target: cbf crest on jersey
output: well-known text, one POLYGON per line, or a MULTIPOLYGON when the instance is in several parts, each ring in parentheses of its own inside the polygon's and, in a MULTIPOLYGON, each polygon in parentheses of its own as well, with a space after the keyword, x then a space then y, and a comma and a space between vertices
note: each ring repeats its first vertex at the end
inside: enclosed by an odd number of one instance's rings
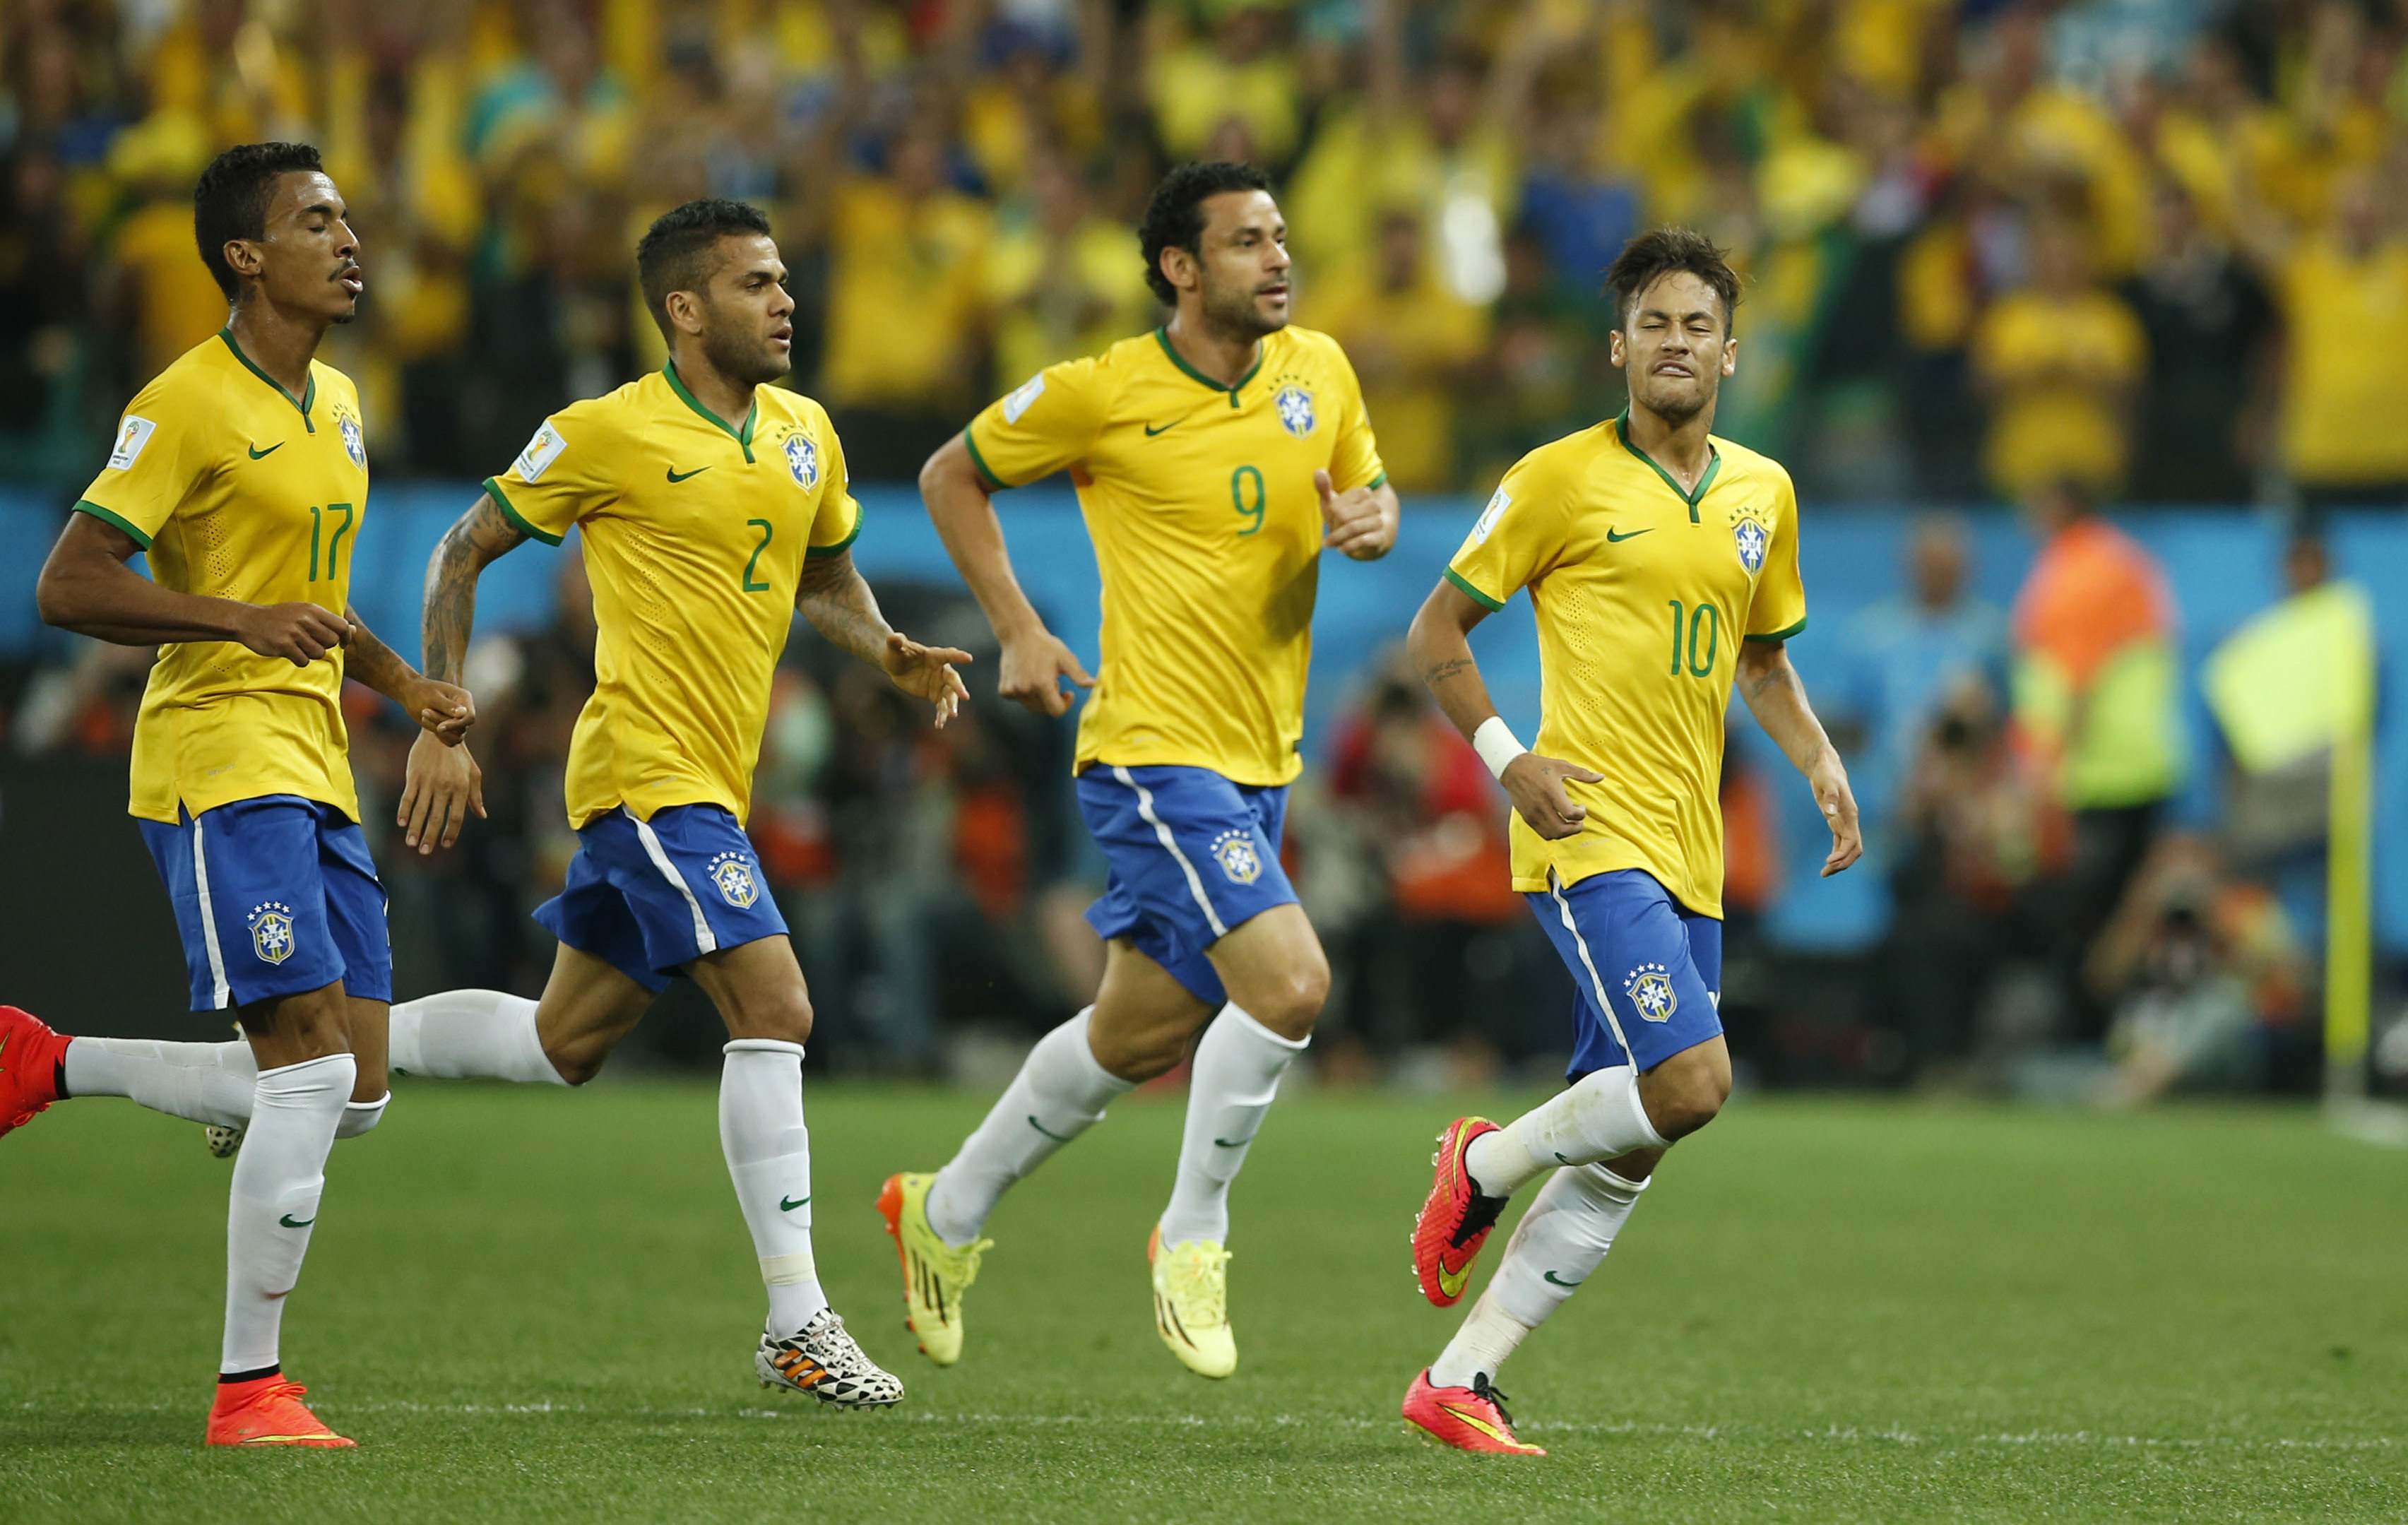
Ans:
POLYGON ((1631 971, 1625 983, 1626 993, 1640 1015, 1648 1022, 1666 1023, 1677 1010, 1677 997, 1665 965, 1651 962, 1640 965, 1631 971))
POLYGON ((792 476, 798 485, 808 491, 817 486, 821 471, 818 450, 814 441, 799 431, 786 437, 783 449, 792 476))
POLYGON ((277 966, 289 959, 294 949, 294 923, 290 904, 270 901, 252 907, 246 918, 256 957, 266 963, 277 966))
POLYGON ((710 857, 705 870, 727 903, 738 909, 748 908, 756 902, 759 893, 758 882, 750 857, 741 852, 724 852, 710 857))
POLYGON ((338 405, 333 413, 347 454, 355 467, 365 468, 366 465, 363 427, 360 418, 347 407, 338 405))
POLYGON ((1233 829, 1223 833, 1212 842, 1210 852, 1228 879, 1240 885, 1252 884, 1258 879, 1264 868, 1251 831, 1233 829))
POLYGON ((1769 554, 1771 533, 1767 518, 1768 509, 1746 505, 1733 511, 1731 526, 1738 556, 1751 579, 1760 573, 1769 554))
POLYGON ((1291 435, 1300 439, 1309 436, 1318 421, 1312 393, 1300 385, 1292 382, 1283 386, 1275 396, 1274 404, 1280 423, 1291 435))

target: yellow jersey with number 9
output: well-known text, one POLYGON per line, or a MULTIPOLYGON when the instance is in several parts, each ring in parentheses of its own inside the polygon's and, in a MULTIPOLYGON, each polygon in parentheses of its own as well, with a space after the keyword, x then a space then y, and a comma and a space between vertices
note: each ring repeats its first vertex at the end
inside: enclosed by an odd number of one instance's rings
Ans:
POLYGON ((1632 445, 1619 418, 1532 451, 1508 472, 1445 574, 1461 592, 1493 611, 1526 586, 1541 646, 1542 718, 1533 751, 1602 773, 1603 783, 1566 784, 1588 813, 1578 835, 1549 842, 1515 814, 1510 827, 1514 888, 1546 891, 1551 870, 1565 885, 1601 872, 1638 868, 1651 873, 1690 912, 1721 916, 1725 847, 1719 797, 1727 713, 1741 640, 1784 641, 1805 627, 1795 493, 1786 471, 1771 459, 1717 438, 1706 474, 1692 494, 1632 445))
MULTIPOLYGON (((152 579, 174 591, 262 605, 307 601, 340 613, 347 607, 352 554, 366 509, 368 472, 358 396, 342 373, 312 360, 304 394, 297 399, 251 363, 225 330, 183 354, 139 392, 121 420, 111 455, 76 507, 126 533, 144 549, 152 579)), ((136 720, 130 772, 131 814, 175 824, 179 805, 194 815, 238 800, 286 793, 336 806, 356 821, 358 809, 340 704, 345 655, 339 649, 305 667, 255 654, 236 641, 190 641, 161 646, 136 720)))
POLYGON ((1326 468, 1339 493, 1385 481, 1355 375, 1335 339, 1292 325, 1264 338, 1256 366, 1232 388, 1190 368, 1161 332, 1117 343, 1100 356, 1054 365, 976 416, 965 436, 980 471, 1001 488, 1069 470, 1096 554, 1103 590, 1098 682, 1081 716, 1074 767, 1169 765, 1208 768, 1243 785, 1282 785, 1297 776, 1323 518, 1313 473, 1326 468))
POLYGON ((596 617, 595 689, 573 729, 565 794, 571 825, 580 827, 624 804, 641 820, 670 805, 714 803, 745 820, 776 668, 793 625, 805 561, 848 550, 861 526, 836 433, 820 404, 785 389, 760 386, 742 426, 733 428, 700 406, 670 366, 603 396, 571 405, 545 422, 509 470, 483 486, 518 529, 556 547, 572 525, 579 527, 596 617))

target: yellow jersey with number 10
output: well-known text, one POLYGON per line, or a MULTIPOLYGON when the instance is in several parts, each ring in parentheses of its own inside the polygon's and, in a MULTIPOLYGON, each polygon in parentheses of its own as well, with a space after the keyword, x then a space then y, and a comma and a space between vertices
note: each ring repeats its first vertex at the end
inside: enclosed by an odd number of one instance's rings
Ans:
POLYGON ((580 827, 624 804, 642 820, 671 805, 714 803, 745 820, 776 668, 791 629, 805 560, 845 552, 861 527, 836 434, 820 404, 785 389, 760 386, 743 426, 734 429, 704 409, 679 380, 672 365, 603 396, 571 405, 545 423, 510 468, 484 488, 515 526, 552 546, 578 525, 595 600, 596 689, 574 726, 565 793, 571 825, 580 827))
POLYGON ((1720 439, 1694 495, 1629 444, 1619 418, 1534 450, 1509 471, 1445 574, 1457 588, 1491 611, 1528 588, 1541 646, 1542 718, 1533 751, 1602 773, 1602 784, 1567 784, 1570 797, 1588 810, 1581 833, 1556 842, 1541 840, 1516 813, 1510 826, 1514 888, 1544 892, 1551 870, 1565 885, 1601 872, 1638 868, 1651 873, 1690 912, 1721 916, 1725 850, 1719 796, 1726 717, 1742 640, 1781 641, 1803 629, 1807 611, 1798 568, 1798 511, 1789 475, 1771 459, 1720 439))
POLYGON ((965 435, 980 471, 1001 488, 1069 470, 1096 554, 1103 590, 1098 683, 1080 719, 1075 765, 1206 767, 1243 785, 1282 785, 1297 776, 1323 522, 1313 473, 1326 468, 1339 493, 1385 481, 1355 376, 1336 340, 1293 326, 1265 337, 1256 366, 1232 388, 1190 368, 1160 332, 1117 343, 1100 356, 1054 365, 976 416, 965 435))
MULTIPOLYGON (((310 601, 337 613, 347 609, 352 557, 366 508, 368 476, 359 396, 343 374, 313 360, 303 395, 296 399, 241 353, 229 331, 222 331, 182 355, 140 391, 122 417, 112 454, 76 507, 119 528, 144 548, 152 578, 164 588, 259 605, 310 601)), ((357 820, 358 808, 340 703, 345 655, 339 649, 302 669, 228 640, 165 644, 150 675, 136 722, 130 771, 132 815, 169 823, 239 800, 286 793, 332 805, 357 820)))

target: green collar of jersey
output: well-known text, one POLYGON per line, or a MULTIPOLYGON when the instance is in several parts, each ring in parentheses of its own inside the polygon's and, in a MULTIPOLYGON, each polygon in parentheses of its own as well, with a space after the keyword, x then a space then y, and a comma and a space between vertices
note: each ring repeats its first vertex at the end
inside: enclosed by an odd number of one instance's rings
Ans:
POLYGON ((1256 362, 1234 385, 1226 386, 1195 368, 1177 351, 1168 338, 1167 327, 1158 327, 1155 336, 1164 352, 1173 366, 1191 379, 1215 392, 1226 392, 1232 408, 1240 406, 1240 392, 1261 369, 1266 356, 1259 345, 1256 362))
POLYGON ((699 416, 738 440, 748 463, 753 461, 752 443, 759 410, 757 395, 740 430, 730 427, 724 420, 701 405, 682 382, 672 360, 666 364, 664 373, 668 384, 679 398, 699 416))
POLYGON ((316 388, 314 370, 310 373, 302 396, 296 399, 284 387, 251 360, 241 349, 234 338, 229 327, 220 329, 218 336, 241 365, 296 408, 304 419, 306 431, 314 434, 314 423, 310 417, 316 388))
POLYGON ((1692 524, 1699 522, 1698 505, 1716 479, 1721 462, 1719 453, 1709 440, 1710 461, 1694 492, 1684 490, 1671 473, 1631 441, 1627 428, 1629 411, 1627 408, 1612 420, 1617 439, 1631 454, 1649 466, 1688 507, 1692 524))

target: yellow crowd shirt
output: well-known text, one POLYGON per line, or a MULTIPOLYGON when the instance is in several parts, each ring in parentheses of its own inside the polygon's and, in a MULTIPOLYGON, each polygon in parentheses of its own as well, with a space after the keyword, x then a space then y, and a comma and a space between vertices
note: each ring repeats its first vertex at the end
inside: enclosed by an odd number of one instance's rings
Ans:
MULTIPOLYGON (((366 508, 368 477, 359 397, 345 375, 313 360, 303 396, 296 399, 245 356, 223 330, 177 359, 136 396, 120 422, 111 455, 77 507, 123 531, 144 548, 153 581, 179 592, 263 605, 307 601, 340 613, 347 608, 352 554, 366 508)), ((171 823, 231 802, 278 794, 297 795, 359 815, 340 702, 345 659, 340 649, 306 667, 255 654, 236 641, 191 641, 161 646, 138 712, 132 755, 130 812, 137 817, 171 823)))
POLYGON ((597 398, 573 404, 545 422, 509 470, 484 488, 515 526, 552 546, 578 525, 595 601, 596 687, 574 727, 564 790, 571 824, 580 828, 623 804, 643 820, 670 806, 709 802, 745 820, 777 663, 789 635, 806 560, 845 552, 860 530, 860 508, 850 495, 841 447, 824 411, 814 400, 764 385, 739 429, 706 411, 678 378, 673 365, 597 398))
POLYGON ((1684 493, 1669 474, 1627 442, 1627 414, 1530 453, 1507 474, 1445 574, 1457 588, 1492 611, 1528 588, 1541 646, 1542 718, 1533 751, 1603 774, 1603 783, 1565 785, 1588 813, 1580 834, 1555 842, 1541 839, 1516 813, 1510 827, 1514 888, 1544 892, 1551 872, 1566 885, 1598 873, 1637 868, 1654 875, 1690 912, 1721 916, 1725 848, 1719 798, 1726 714, 1742 640, 1782 641, 1805 627, 1795 493, 1786 472, 1772 460, 1719 438, 1696 494, 1684 493))
POLYGON ((1168 765, 1208 768, 1242 785, 1280 785, 1296 778, 1323 524, 1314 472, 1327 469, 1339 493, 1385 481, 1356 378, 1338 344, 1325 335, 1290 326, 1265 338, 1256 365, 1232 388, 1206 378, 1179 358, 1163 331, 1120 342, 1099 356, 1052 366, 976 416, 965 434, 978 468, 1004 488, 1068 469, 1096 553, 1103 588, 1098 683, 1081 717, 1074 767, 1168 765))

